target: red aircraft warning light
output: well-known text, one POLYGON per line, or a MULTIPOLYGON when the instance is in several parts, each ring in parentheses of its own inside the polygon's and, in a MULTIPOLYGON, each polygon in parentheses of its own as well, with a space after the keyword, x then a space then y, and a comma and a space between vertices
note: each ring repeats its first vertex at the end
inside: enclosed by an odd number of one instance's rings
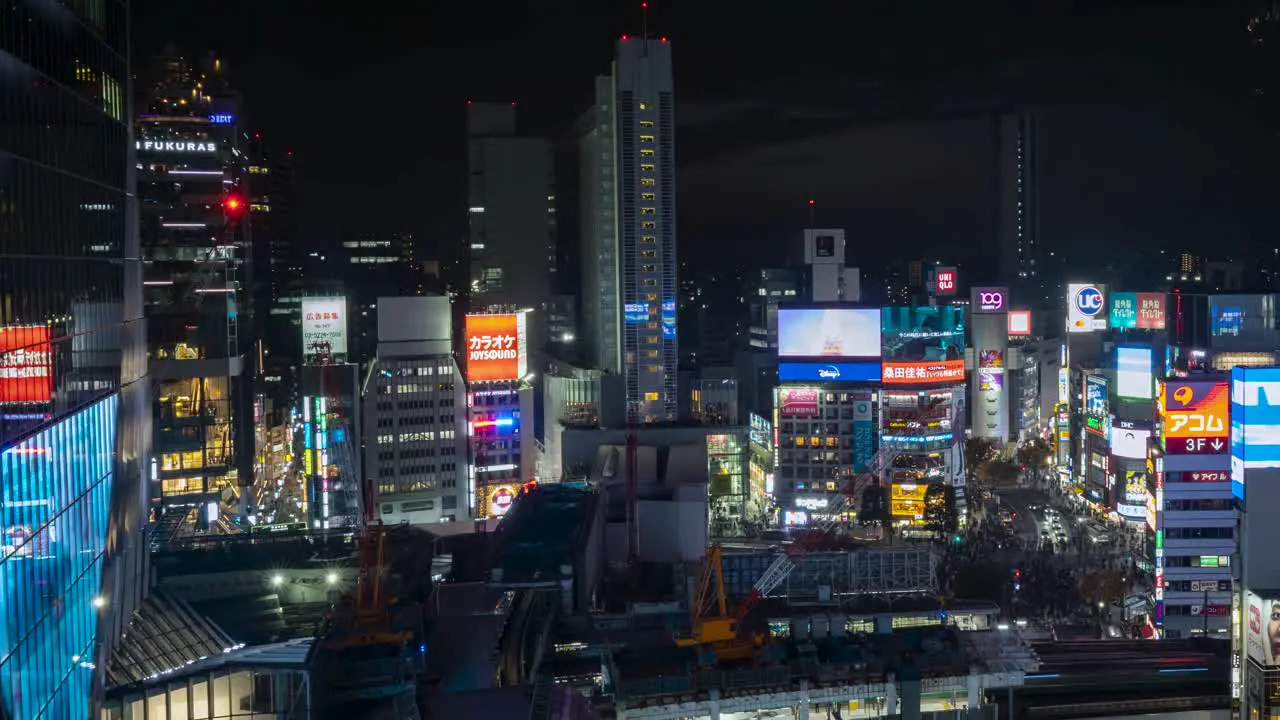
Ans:
POLYGON ((243 197, 237 194, 232 193, 227 195, 223 198, 222 205, 224 213, 229 218, 237 218, 245 212, 246 205, 243 197))

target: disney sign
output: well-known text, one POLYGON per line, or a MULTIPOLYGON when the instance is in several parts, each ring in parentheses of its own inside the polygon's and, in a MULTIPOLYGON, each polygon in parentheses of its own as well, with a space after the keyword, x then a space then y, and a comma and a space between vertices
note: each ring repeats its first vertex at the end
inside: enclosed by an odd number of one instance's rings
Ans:
POLYGON ((979 287, 972 290, 971 306, 974 313, 1003 313, 1007 311, 1007 305, 1008 289, 1003 287, 979 287))

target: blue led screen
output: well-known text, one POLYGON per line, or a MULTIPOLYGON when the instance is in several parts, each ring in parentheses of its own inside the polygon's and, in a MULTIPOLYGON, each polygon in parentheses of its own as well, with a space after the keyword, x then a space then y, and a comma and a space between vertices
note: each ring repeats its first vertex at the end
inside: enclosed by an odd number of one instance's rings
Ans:
POLYGON ((32 436, 0 450, 0 590, 0 701, 7 716, 22 720, 30 718, 89 718, 98 609, 93 605, 100 588, 114 466, 118 396, 112 395, 32 436))

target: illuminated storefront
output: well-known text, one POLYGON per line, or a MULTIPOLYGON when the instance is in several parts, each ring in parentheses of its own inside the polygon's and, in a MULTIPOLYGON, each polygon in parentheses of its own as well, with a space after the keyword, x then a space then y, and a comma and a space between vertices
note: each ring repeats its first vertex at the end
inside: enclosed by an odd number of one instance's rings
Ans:
POLYGON ((0 604, 5 608, 0 627, 0 695, 6 717, 87 718, 89 713, 98 618, 108 600, 99 596, 114 472, 118 396, 113 395, 0 452, 0 579, 0 604))

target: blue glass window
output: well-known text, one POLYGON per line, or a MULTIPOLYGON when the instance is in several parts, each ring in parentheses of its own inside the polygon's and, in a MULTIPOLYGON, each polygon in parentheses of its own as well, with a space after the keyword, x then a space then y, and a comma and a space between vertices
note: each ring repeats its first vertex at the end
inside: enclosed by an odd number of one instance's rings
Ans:
POLYGON ((0 701, 14 720, 88 717, 98 613, 104 611, 94 604, 100 588, 114 466, 118 396, 114 394, 40 432, 0 450, 0 616, 0 701))

